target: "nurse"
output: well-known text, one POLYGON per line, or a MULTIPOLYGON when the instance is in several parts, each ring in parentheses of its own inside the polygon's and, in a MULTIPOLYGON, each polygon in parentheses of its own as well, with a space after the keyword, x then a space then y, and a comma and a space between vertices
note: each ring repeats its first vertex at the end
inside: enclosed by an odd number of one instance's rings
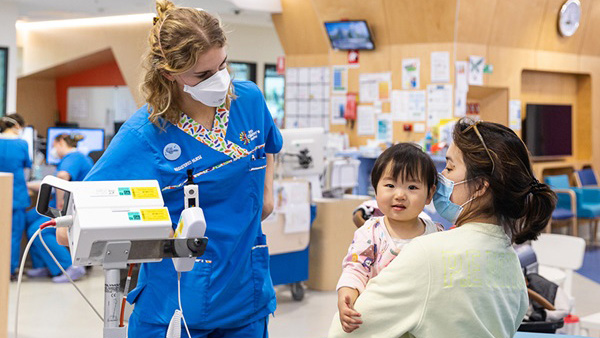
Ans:
POLYGON ((28 151, 28 143, 24 140, 20 139, 21 132, 25 125, 24 118, 17 114, 11 114, 0 118, 0 172, 7 172, 13 174, 13 196, 12 219, 11 260, 10 268, 11 280, 16 280, 16 270, 19 264, 21 238, 25 229, 25 225, 26 219, 25 214, 26 208, 30 207, 30 199, 26 185, 25 174, 24 169, 32 167, 28 151))
MULTIPOLYGON (((227 67, 226 36, 218 19, 204 11, 192 8, 176 7, 170 1, 158 0, 156 6, 158 14, 150 33, 143 90, 147 104, 138 110, 121 128, 86 180, 158 180, 173 223, 177 222, 184 207, 184 185, 188 170, 192 170, 194 181, 199 187, 199 202, 206 218, 208 243, 205 254, 198 259, 192 271, 181 275, 181 296, 183 312, 192 337, 267 337, 268 315, 275 311, 276 304, 275 293, 269 273, 269 255, 265 237, 261 229, 261 222, 273 209, 272 181, 273 177, 273 156, 282 146, 282 138, 274 123, 261 92, 253 82, 231 80, 227 67)), ((172 261, 164 259, 161 263, 142 264, 137 286, 128 296, 128 302, 135 304, 129 323, 129 337, 164 337, 174 310, 178 308, 177 277, 172 261)))
MULTIPOLYGON (((67 248, 58 244, 56 240, 55 228, 49 228, 41 232, 45 242, 67 274, 65 275, 59 268, 49 255, 39 239, 34 240, 33 249, 44 262, 46 268, 37 268, 26 272, 29 277, 44 277, 50 275, 55 276, 51 279, 56 283, 64 283, 69 282, 67 275, 73 280, 77 280, 84 276, 86 271, 84 267, 73 266, 69 252, 67 248)), ((51 152, 53 156, 60 159, 56 173, 56 177, 69 181, 82 181, 91 169, 93 165, 93 161, 87 156, 82 153, 77 151, 77 145, 84 137, 78 134, 70 134, 64 133, 55 137, 52 144, 51 152)), ((49 219, 41 216, 27 226, 27 233, 30 238, 40 226, 49 219)), ((64 194, 61 190, 56 190, 56 198, 55 202, 58 209, 62 209, 64 202, 64 194)), ((29 188, 33 190, 39 190, 39 182, 37 185, 29 184, 29 188)))

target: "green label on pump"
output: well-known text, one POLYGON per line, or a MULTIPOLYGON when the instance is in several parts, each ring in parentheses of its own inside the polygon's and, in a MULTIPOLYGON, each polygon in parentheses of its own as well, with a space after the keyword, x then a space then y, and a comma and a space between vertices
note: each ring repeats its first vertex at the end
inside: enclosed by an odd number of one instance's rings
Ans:
POLYGON ((121 196, 131 196, 131 189, 127 187, 125 188, 118 188, 119 194, 121 196))
POLYGON ((130 221, 137 221, 141 220, 141 214, 138 212, 129 212, 128 215, 130 221))

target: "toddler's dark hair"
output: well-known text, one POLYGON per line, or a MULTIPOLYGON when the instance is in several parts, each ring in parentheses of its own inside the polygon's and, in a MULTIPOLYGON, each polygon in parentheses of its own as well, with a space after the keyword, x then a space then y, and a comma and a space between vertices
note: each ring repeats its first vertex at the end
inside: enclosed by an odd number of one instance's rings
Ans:
POLYGON ((391 164, 393 178, 397 179, 400 174, 404 181, 409 180, 424 182, 427 187, 428 193, 437 183, 437 171, 434 163, 430 156, 425 153, 419 146, 413 143, 399 143, 384 151, 377 159, 371 173, 371 183, 377 193, 377 185, 382 176, 385 172, 386 168, 391 164))

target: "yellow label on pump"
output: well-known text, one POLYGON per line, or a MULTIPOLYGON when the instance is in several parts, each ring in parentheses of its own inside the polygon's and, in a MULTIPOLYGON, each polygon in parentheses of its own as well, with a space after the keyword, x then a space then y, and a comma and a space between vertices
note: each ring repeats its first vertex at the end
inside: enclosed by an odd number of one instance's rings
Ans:
POLYGON ((155 199, 159 198, 158 189, 155 187, 132 187, 131 189, 132 193, 132 197, 135 199, 155 199))
POLYGON ((168 221, 170 220, 168 212, 166 209, 140 209, 143 221, 168 221))

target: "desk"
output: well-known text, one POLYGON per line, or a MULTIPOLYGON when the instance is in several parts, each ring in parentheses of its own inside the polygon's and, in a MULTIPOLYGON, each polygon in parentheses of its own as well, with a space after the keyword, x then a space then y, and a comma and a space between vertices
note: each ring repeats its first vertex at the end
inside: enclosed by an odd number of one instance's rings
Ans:
MULTIPOLYGON (((10 279, 9 270, 10 270, 11 244, 12 210, 13 174, 9 173, 0 173, 0 261, 0 299, 8 300, 8 295, 10 279)), ((0 337, 5 337, 8 331, 8 301, 2 301, 0 304, 0 337)))

